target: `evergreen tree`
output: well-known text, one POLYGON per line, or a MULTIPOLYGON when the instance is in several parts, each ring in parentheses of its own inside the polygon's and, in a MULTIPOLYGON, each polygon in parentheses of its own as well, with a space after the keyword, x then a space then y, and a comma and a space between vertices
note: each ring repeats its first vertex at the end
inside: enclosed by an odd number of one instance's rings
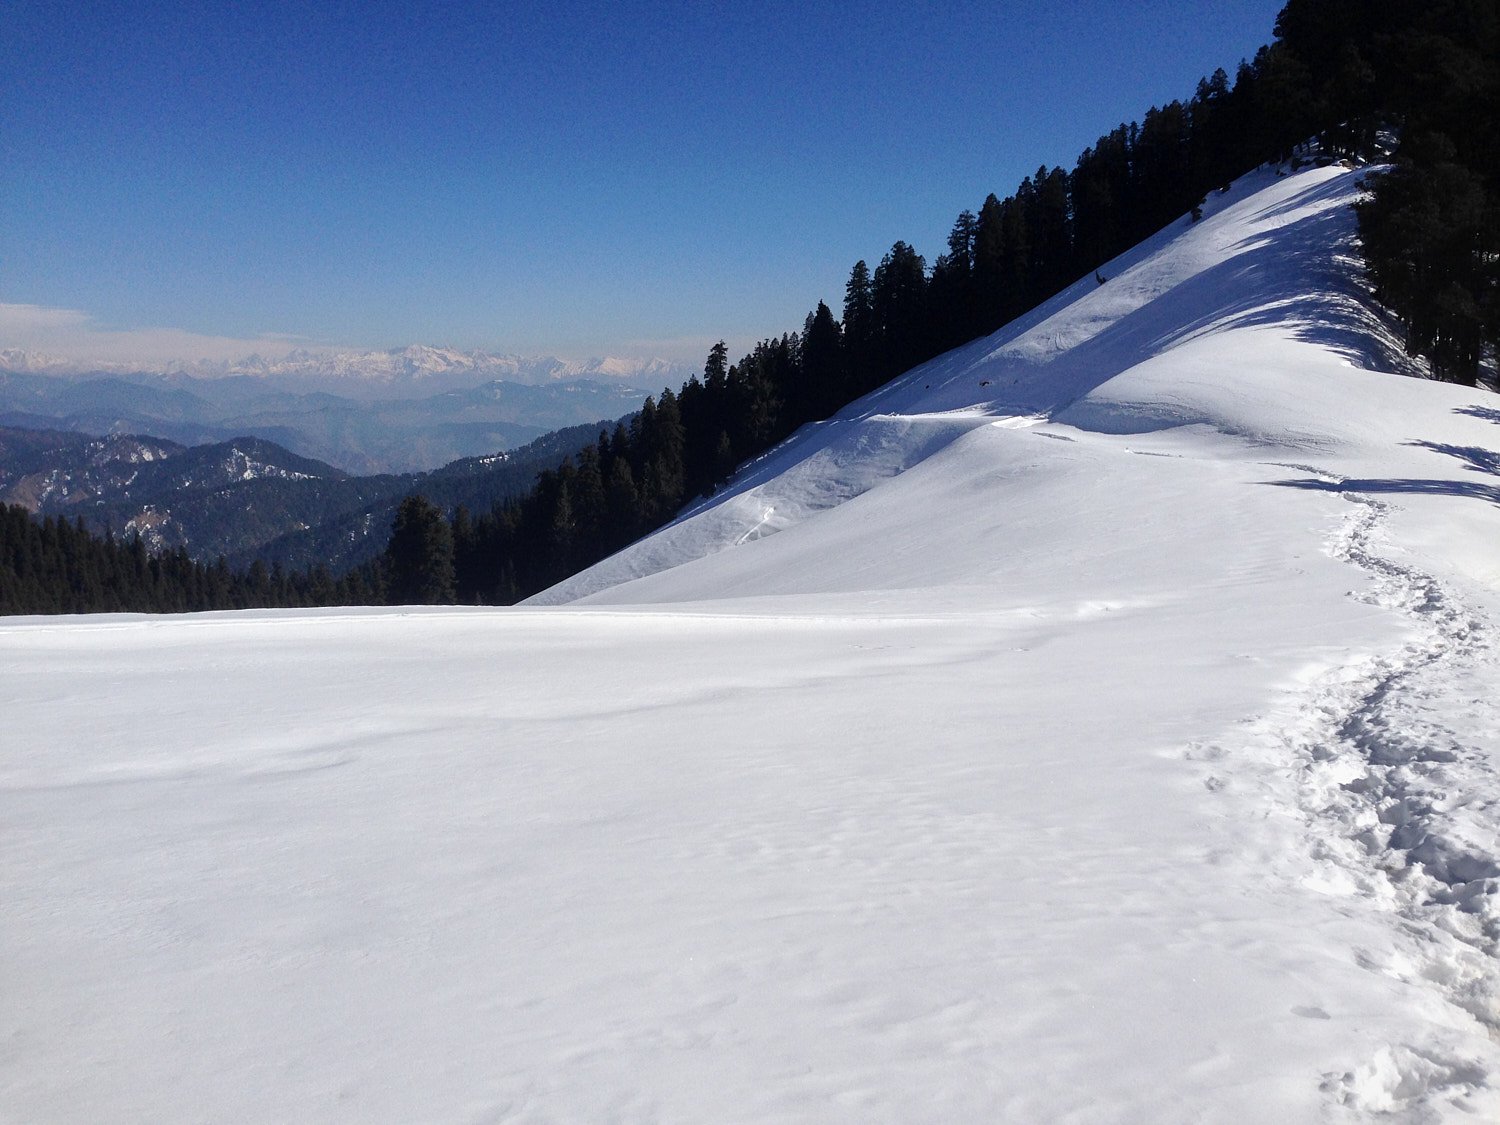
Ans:
POLYGON ((853 266, 846 287, 842 324, 842 333, 845 350, 845 369, 848 379, 844 395, 846 399, 856 397, 878 384, 871 368, 874 357, 876 337, 870 272, 865 262, 861 259, 853 266))
POLYGON ((721 340, 712 346, 704 368, 704 384, 709 393, 715 395, 722 394, 726 385, 728 370, 728 350, 725 342, 721 340))
POLYGON ((874 322, 874 335, 879 347, 877 363, 878 382, 882 382, 927 357, 929 331, 926 266, 924 258, 904 241, 897 241, 877 266, 871 285, 871 299, 874 322))
POLYGON ((972 278, 973 328, 976 333, 988 334, 1006 322, 1006 264, 1003 228, 1005 215, 1000 201, 992 192, 981 207, 975 224, 972 278))
POLYGON ((1380 189, 1359 206, 1361 235, 1377 297, 1400 312, 1407 328, 1407 352, 1428 356, 1438 377, 1471 385, 1476 384, 1486 340, 1493 349, 1500 338, 1495 317, 1495 296, 1500 290, 1500 273, 1495 264, 1500 252, 1496 221, 1500 216, 1482 181, 1471 170, 1450 160, 1438 159, 1429 164, 1403 162, 1383 177, 1380 189))
POLYGON ((405 498, 398 509, 392 528, 392 537, 385 553, 389 576, 388 598, 392 604, 451 604, 455 597, 454 541, 451 528, 441 511, 419 494, 405 498))
POLYGON ((806 415, 812 418, 825 418, 843 405, 845 384, 843 339, 840 325, 825 302, 820 301, 815 310, 805 319, 800 348, 802 364, 802 382, 806 390, 806 415))
POLYGON ((572 502, 579 534, 578 548, 582 557, 589 562, 603 554, 603 532, 605 512, 605 492, 598 454, 594 447, 585 447, 580 453, 577 467, 571 485, 572 502))
POLYGON ((606 510, 603 533, 603 548, 606 553, 618 549, 633 540, 643 522, 640 499, 628 459, 618 458, 612 462, 605 484, 605 504, 606 510))

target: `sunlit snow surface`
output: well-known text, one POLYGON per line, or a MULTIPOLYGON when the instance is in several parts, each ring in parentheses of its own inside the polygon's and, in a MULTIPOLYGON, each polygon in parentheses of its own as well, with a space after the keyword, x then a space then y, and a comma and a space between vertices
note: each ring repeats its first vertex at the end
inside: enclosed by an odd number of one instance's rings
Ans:
POLYGON ((5 729, 0 772, 0 1121, 929 1122, 1304 1122, 1500 1120, 1500 894, 1500 655, 1500 398, 1403 377, 1396 340, 1359 298, 1348 243, 1358 174, 1332 169, 1247 178, 1208 206, 1006 330, 925 365, 744 469, 732 487, 655 536, 537 600, 584 602, 558 608, 31 619, 0 623, 5 729))

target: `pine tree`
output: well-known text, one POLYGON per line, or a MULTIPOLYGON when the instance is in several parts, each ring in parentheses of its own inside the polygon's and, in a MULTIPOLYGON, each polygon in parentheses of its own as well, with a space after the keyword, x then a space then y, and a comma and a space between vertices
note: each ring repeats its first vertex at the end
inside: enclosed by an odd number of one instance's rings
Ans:
POLYGON ((639 493, 627 458, 620 457, 613 460, 605 485, 606 514, 604 532, 604 548, 606 552, 616 550, 633 540, 643 522, 639 493))
POLYGON ((825 418, 844 403, 843 339, 839 324, 826 304, 820 300, 815 311, 809 314, 805 322, 801 341, 802 379, 806 391, 807 413, 810 418, 825 418))
POLYGON ((420 495, 406 497, 399 507, 392 528, 392 536, 386 551, 386 560, 389 571, 389 599, 392 604, 450 604, 455 596, 454 542, 451 528, 441 511, 420 495))
POLYGON ((726 385, 728 368, 728 354, 726 342, 720 339, 710 350, 704 369, 704 385, 711 395, 722 394, 726 385))
POLYGON ((846 398, 856 397, 878 384, 878 376, 872 369, 876 339, 870 272, 865 262, 861 259, 852 268, 846 290, 843 311, 842 330, 845 352, 846 398))
POLYGON ((875 334, 880 349, 877 367, 882 382, 927 357, 928 331, 926 260, 904 241, 897 241, 876 268, 871 288, 875 334))

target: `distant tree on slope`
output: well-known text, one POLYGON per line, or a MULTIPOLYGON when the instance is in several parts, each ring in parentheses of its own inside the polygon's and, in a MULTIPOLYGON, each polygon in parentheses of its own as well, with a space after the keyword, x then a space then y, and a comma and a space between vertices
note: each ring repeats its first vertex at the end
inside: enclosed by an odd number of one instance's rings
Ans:
POLYGON ((442 511, 421 496, 411 496, 402 502, 396 514, 386 555, 388 578, 388 601, 392 604, 451 604, 455 598, 455 557, 453 532, 442 511))

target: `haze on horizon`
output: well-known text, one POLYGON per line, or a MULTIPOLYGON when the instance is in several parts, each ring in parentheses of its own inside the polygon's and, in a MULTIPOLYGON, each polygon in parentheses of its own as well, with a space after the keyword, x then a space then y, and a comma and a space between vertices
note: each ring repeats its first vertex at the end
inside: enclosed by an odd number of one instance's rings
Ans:
POLYGON ((419 13, 401 4, 234 4, 205 9, 183 2, 75 4, 18 0, 0 17, 10 77, 0 201, 0 346, 99 360, 158 362, 281 354, 295 347, 390 348, 419 343, 519 354, 654 356, 694 364, 719 337, 738 347, 794 328, 820 298, 837 307, 852 262, 877 259, 899 238, 935 259, 956 213, 1011 190, 1041 163, 1068 165, 1105 130, 1191 91, 1200 77, 1235 64, 1270 39, 1277 2, 1240 0, 1205 8, 1178 0, 1120 6, 1089 0, 1059 10, 957 3, 863 5, 857 14, 793 7, 578 2, 536 13, 464 2, 419 13))

